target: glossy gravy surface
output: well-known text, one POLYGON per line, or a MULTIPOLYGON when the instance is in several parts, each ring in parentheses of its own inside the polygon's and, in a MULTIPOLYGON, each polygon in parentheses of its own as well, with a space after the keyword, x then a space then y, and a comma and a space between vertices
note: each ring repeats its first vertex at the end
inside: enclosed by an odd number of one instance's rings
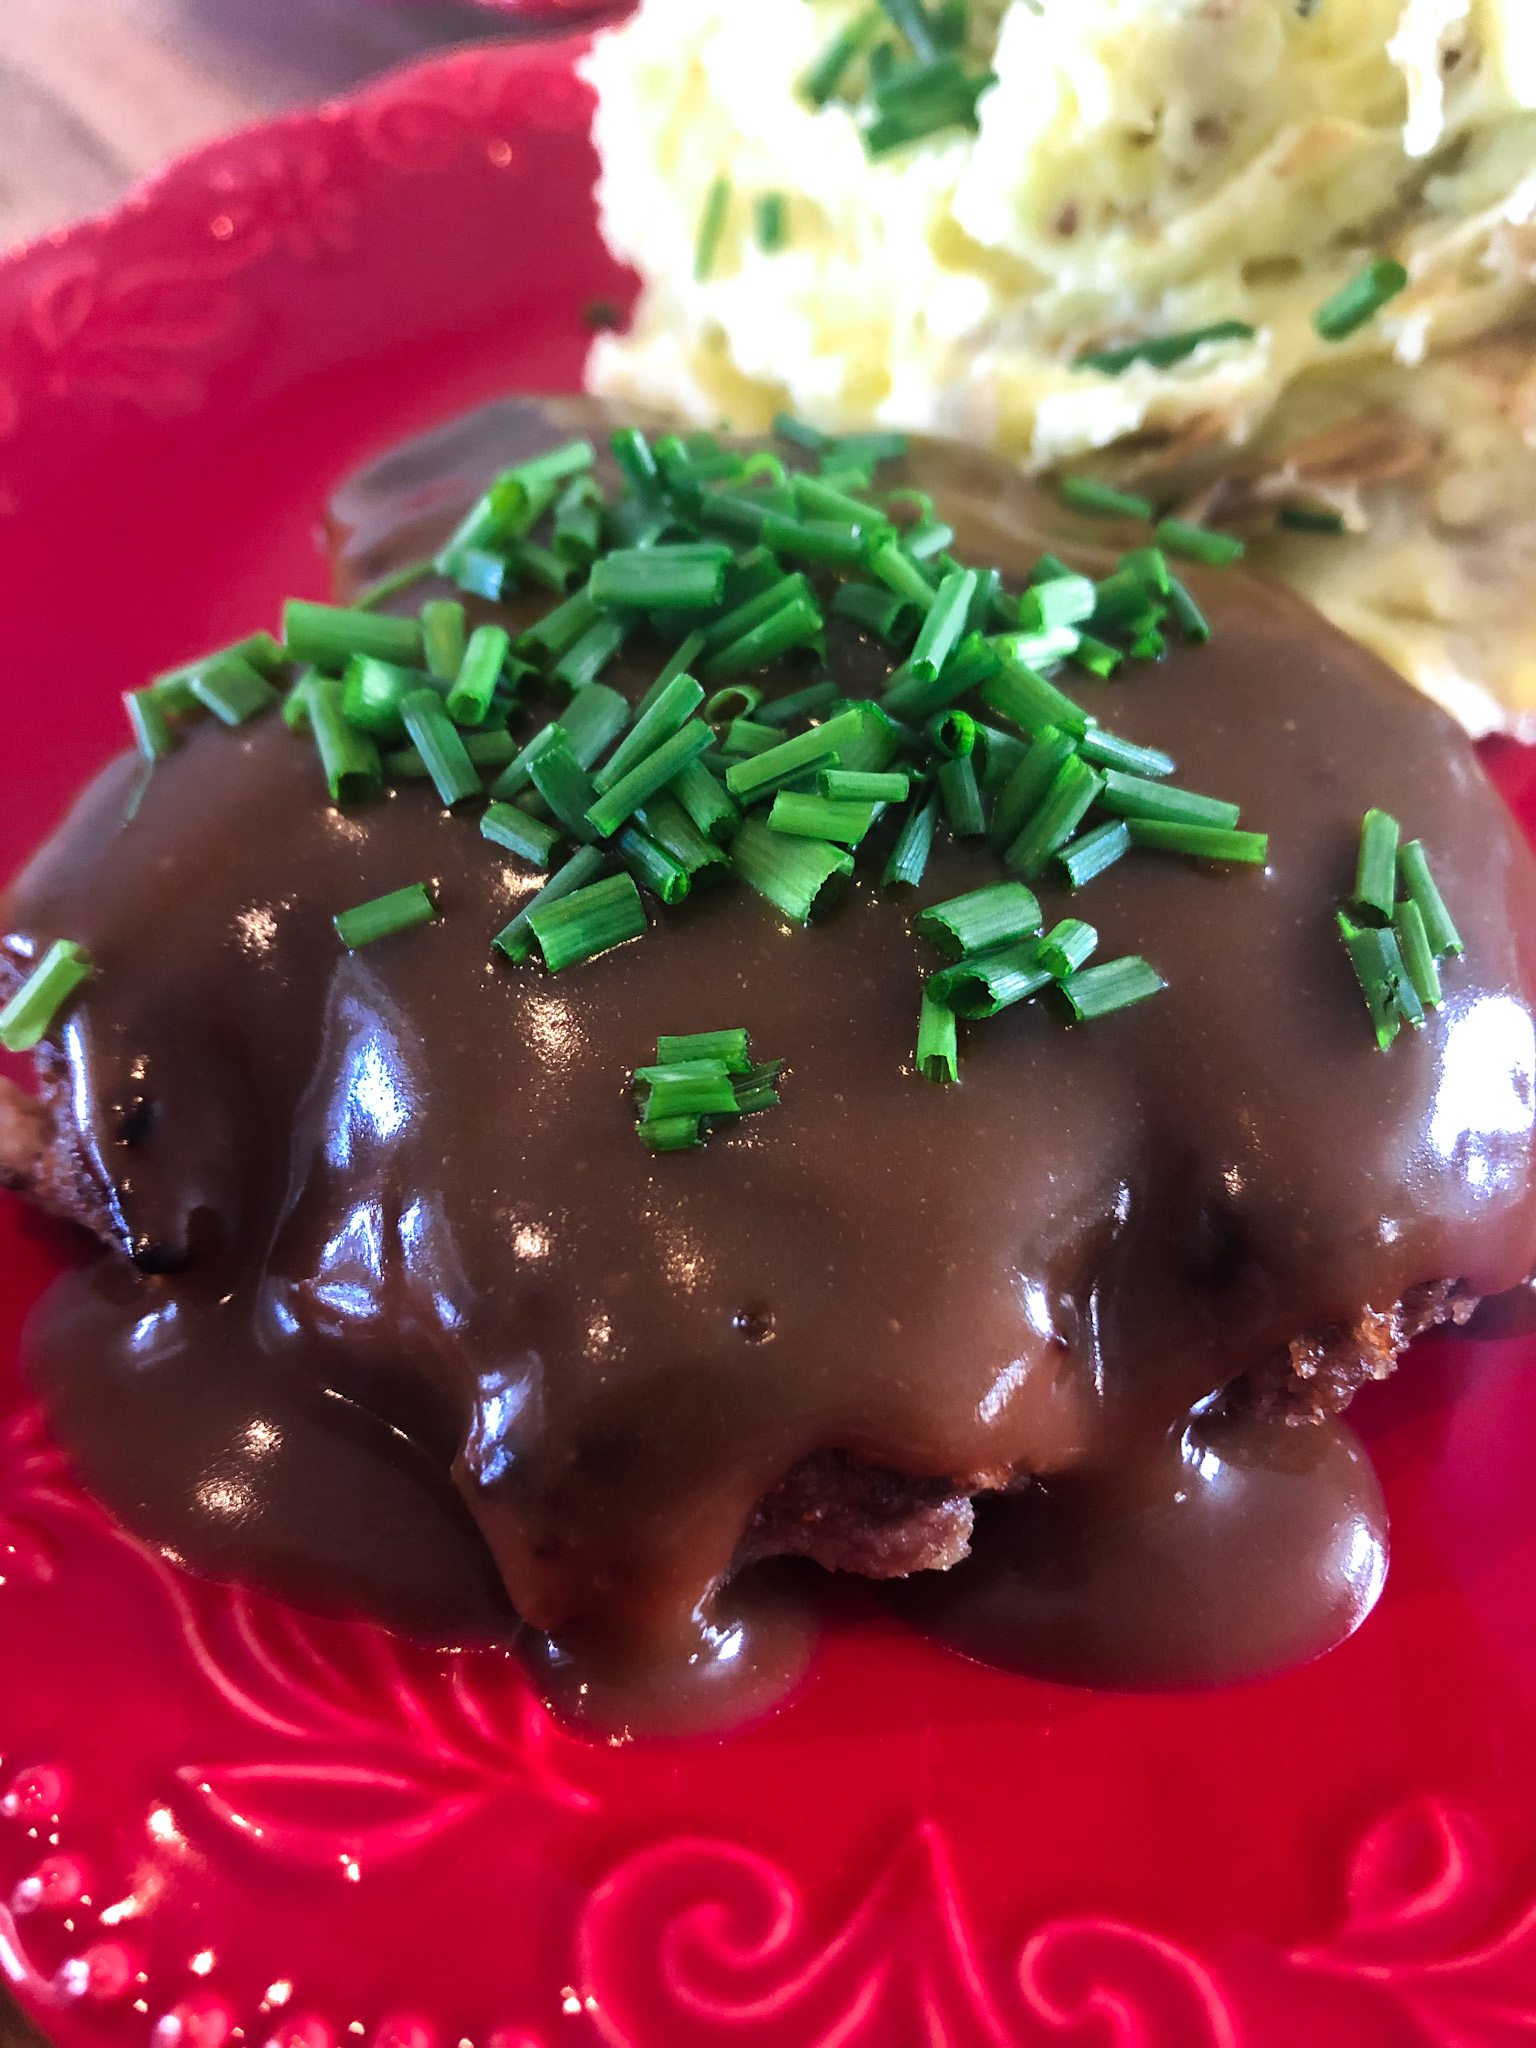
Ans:
MULTIPOLYGON (((31 1329, 30 1367, 84 1476, 126 1521, 194 1566, 448 1639, 516 1631, 552 1694, 601 1725, 691 1726, 737 1716, 781 1690, 803 1661, 814 1569, 729 1571, 752 1506, 806 1455, 824 1450, 977 1489, 1034 1474, 1035 1484, 980 1508, 972 1559, 901 1588, 902 1609, 976 1656, 1103 1684, 1219 1681, 1303 1660, 1349 1632, 1377 1596, 1385 1567, 1385 1516, 1370 1465, 1345 1426, 1228 1416, 1212 1396, 1286 1347, 1443 1277, 1495 1294, 1536 1266, 1533 1106, 1536 867, 1456 727, 1289 595, 1228 571, 1197 579, 1216 637, 1105 685, 1074 675, 1067 687, 1109 728, 1172 752, 1183 784, 1231 798, 1272 843, 1263 873, 1136 854, 1075 895, 1042 888, 1048 923, 1071 909, 1099 927, 1101 959, 1141 951, 1170 985, 1137 1009, 1074 1029, 1038 1002, 962 1030, 962 1083, 943 1090, 912 1071, 921 974, 935 958, 910 927, 917 909, 999 876, 990 856, 939 843, 917 899, 898 902, 864 878, 825 923, 795 930, 742 885, 703 888, 622 951, 556 977, 492 957, 488 943, 535 881, 418 783, 348 813, 328 808, 313 749, 272 717, 231 734, 209 723, 157 768, 136 818, 122 821, 137 762, 111 765, 0 905, 14 954, 61 934, 84 942, 100 969, 64 1027, 76 1115, 127 1250, 57 1284, 31 1329), (1332 922, 1371 803, 1423 839, 1468 947, 1427 1027, 1379 1053, 1332 922), (781 1106, 689 1154, 654 1158, 636 1140, 626 1080, 660 1034, 739 1025, 785 1068, 781 1106), (437 922, 347 956, 331 914, 416 880, 433 883, 437 922)), ((569 407, 507 407, 391 459, 339 500, 353 577, 415 554, 502 461, 569 432, 569 407)), ((931 446, 904 465, 958 529, 956 553, 1020 581, 1045 541, 1035 494, 987 459, 931 446)), ((877 652, 850 637, 831 657, 851 690, 879 686, 877 652)), ((663 655, 637 642, 605 678, 639 696, 663 655)))

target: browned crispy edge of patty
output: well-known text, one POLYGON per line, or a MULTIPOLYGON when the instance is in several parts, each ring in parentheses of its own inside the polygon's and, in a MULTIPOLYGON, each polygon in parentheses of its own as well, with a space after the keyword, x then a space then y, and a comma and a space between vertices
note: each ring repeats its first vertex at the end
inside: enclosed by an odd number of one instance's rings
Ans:
MULTIPOLYGON (((736 1568, 773 1556, 802 1555, 828 1568, 882 1579, 949 1567, 968 1555, 976 1494, 1028 1483, 1028 1477, 917 1477, 857 1460, 844 1450, 826 1449, 802 1459, 758 1502, 736 1553, 736 1568)), ((1268 1366, 1235 1380, 1225 1398, 1232 1409, 1298 1425, 1340 1413, 1364 1384, 1385 1379, 1411 1340, 1436 1325, 1465 1323, 1478 1301, 1463 1282, 1442 1279, 1412 1287, 1395 1305, 1294 1339, 1268 1366)), ((109 1247, 126 1250, 112 1215, 110 1193, 98 1184, 74 1125, 67 1066, 62 1053, 45 1041, 34 1054, 41 1094, 34 1098, 0 1076, 0 1184, 16 1190, 48 1212, 82 1225, 109 1247)), ((15 969, 0 955, 0 989, 15 969)))

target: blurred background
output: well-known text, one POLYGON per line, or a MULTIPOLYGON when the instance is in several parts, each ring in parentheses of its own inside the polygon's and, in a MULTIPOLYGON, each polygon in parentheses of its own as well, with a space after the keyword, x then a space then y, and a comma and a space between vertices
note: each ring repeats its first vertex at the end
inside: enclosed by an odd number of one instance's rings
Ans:
POLYGON ((104 206, 169 155, 250 119, 348 89, 364 78, 432 49, 493 37, 508 25, 465 0, 0 0, 0 249, 104 206))

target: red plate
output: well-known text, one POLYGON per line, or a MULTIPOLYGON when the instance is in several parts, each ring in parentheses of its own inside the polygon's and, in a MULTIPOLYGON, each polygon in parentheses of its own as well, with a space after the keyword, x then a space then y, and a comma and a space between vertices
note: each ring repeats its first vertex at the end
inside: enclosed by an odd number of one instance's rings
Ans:
MULTIPOLYGON (((0 1208, 0 1736, 0 1973, 64 2048, 374 2041, 406 2048, 1024 2048, 1238 2048, 1238 2044, 1513 2044, 1536 2030, 1535 1383, 1527 1344, 1430 1343, 1356 1405, 1393 1511, 1395 1558, 1385 1599, 1354 1640, 1310 1670, 1217 1695, 1138 1698, 1077 1692, 981 1669, 859 1613, 831 1631, 798 1698, 768 1721, 725 1740, 590 1747, 551 1724, 507 1660, 439 1657, 188 1580, 117 1532, 71 1483, 14 1378, 15 1331, 63 1244, 10 1200, 0 1208)), ((281 595, 325 589, 314 529, 331 483, 392 440, 500 390, 575 385, 590 302, 629 296, 593 228, 587 100, 567 45, 483 49, 410 71, 351 101, 240 136, 182 163, 122 211, 0 265, 0 649, 8 796, 0 809, 0 867, 13 867, 124 733, 115 694, 153 670, 272 618, 281 595)), ((1529 757, 1504 749, 1494 766, 1531 814, 1529 757)))

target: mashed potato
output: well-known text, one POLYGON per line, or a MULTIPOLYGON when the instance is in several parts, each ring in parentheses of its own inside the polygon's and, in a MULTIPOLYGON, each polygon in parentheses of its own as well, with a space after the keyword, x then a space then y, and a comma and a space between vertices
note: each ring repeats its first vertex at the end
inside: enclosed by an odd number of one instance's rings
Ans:
POLYGON ((819 110, 804 99, 800 82, 833 36, 868 14, 849 0, 643 0, 636 15, 593 47, 604 233, 646 284, 632 332, 595 344, 589 380, 600 391, 754 429, 784 406, 831 430, 883 424, 975 438, 1038 470, 1069 464, 1142 481, 1162 499, 1240 523, 1275 566, 1477 728, 1536 709, 1536 616, 1523 590, 1536 554, 1536 349, 1518 323, 1536 320, 1536 0, 972 0, 964 57, 996 77, 979 102, 977 132, 954 127, 871 162, 855 118, 864 72, 819 110), (1411 282, 1372 322, 1341 343, 1319 339, 1311 315, 1373 255, 1403 262, 1411 282), (1236 319, 1254 336, 1206 344, 1168 369, 1138 363, 1116 376, 1073 365, 1082 352, 1236 319), (730 181, 722 233, 705 277, 694 275, 699 226, 712 185, 730 181), (1273 535, 1278 507, 1336 513, 1344 535, 1273 535), (758 200, 783 194, 785 240, 765 251, 753 230, 758 200))

